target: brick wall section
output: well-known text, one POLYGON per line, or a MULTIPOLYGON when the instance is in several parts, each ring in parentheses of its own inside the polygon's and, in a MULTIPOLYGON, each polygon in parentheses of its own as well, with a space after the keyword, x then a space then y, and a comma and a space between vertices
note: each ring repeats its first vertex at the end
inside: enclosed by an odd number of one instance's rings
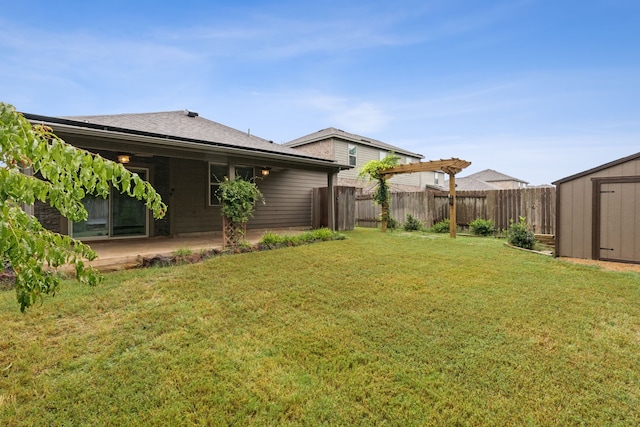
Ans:
POLYGON ((320 141, 296 147, 294 149, 301 151, 310 155, 331 160, 334 160, 333 144, 331 140, 327 140, 323 141, 320 141))
POLYGON ((43 227, 51 231, 58 233, 62 233, 61 224, 63 218, 59 211, 55 208, 47 204, 37 201, 36 201, 34 205, 34 211, 35 217, 39 220, 43 227))

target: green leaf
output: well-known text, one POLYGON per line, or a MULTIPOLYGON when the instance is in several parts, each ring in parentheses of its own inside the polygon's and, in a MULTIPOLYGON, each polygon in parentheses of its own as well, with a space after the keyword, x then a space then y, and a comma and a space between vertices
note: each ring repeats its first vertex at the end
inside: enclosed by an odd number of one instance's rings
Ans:
POLYGON ((152 210, 156 218, 161 218, 166 211, 166 206, 151 185, 143 181, 121 165, 67 144, 42 125, 33 126, 9 104, 0 102, 0 257, 9 262, 16 272, 16 296, 22 312, 47 295, 54 295, 60 280, 55 268, 67 264, 75 265, 77 280, 93 286, 101 281, 101 274, 85 264, 85 260, 94 260, 97 254, 88 246, 74 239, 44 229, 37 219, 21 210, 21 203, 33 203, 36 199, 48 203, 73 221, 85 220, 88 216, 81 200, 89 193, 105 197, 109 194, 112 184, 127 193, 145 201, 152 210), (25 167, 32 167, 35 175, 27 176, 22 173, 25 167))

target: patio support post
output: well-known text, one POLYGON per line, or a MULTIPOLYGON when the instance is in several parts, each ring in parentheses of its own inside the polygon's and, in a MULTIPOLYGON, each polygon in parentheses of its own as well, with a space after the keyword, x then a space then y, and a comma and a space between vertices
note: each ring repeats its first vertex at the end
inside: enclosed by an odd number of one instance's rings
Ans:
POLYGON ((335 231, 335 199, 334 176, 334 171, 329 171, 327 178, 328 191, 327 195, 328 221, 328 228, 333 231, 335 231))

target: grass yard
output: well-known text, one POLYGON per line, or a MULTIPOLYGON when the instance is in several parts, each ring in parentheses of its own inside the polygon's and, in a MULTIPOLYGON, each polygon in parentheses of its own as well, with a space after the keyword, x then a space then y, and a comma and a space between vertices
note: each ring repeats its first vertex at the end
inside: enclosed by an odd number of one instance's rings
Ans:
POLYGON ((347 240, 215 258, 201 264, 113 273, 96 289, 65 282, 57 296, 21 315, 13 291, 0 291, 0 425, 137 425, 141 426, 202 425, 633 425, 640 425, 640 274, 611 272, 506 248, 501 240, 400 232, 383 234, 376 230, 360 229, 347 233, 347 240))

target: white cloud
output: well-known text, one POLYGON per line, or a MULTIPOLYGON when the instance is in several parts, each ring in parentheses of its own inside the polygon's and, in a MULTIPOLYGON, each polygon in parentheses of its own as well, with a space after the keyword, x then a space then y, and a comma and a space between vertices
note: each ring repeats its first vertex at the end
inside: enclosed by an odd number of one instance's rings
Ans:
POLYGON ((391 122, 392 117, 384 111, 384 109, 372 102, 356 100, 334 96, 318 94, 310 96, 304 96, 300 97, 300 103, 317 112, 324 112, 325 119, 330 123, 330 126, 342 128, 346 131, 361 134, 368 134, 381 131, 391 122))

